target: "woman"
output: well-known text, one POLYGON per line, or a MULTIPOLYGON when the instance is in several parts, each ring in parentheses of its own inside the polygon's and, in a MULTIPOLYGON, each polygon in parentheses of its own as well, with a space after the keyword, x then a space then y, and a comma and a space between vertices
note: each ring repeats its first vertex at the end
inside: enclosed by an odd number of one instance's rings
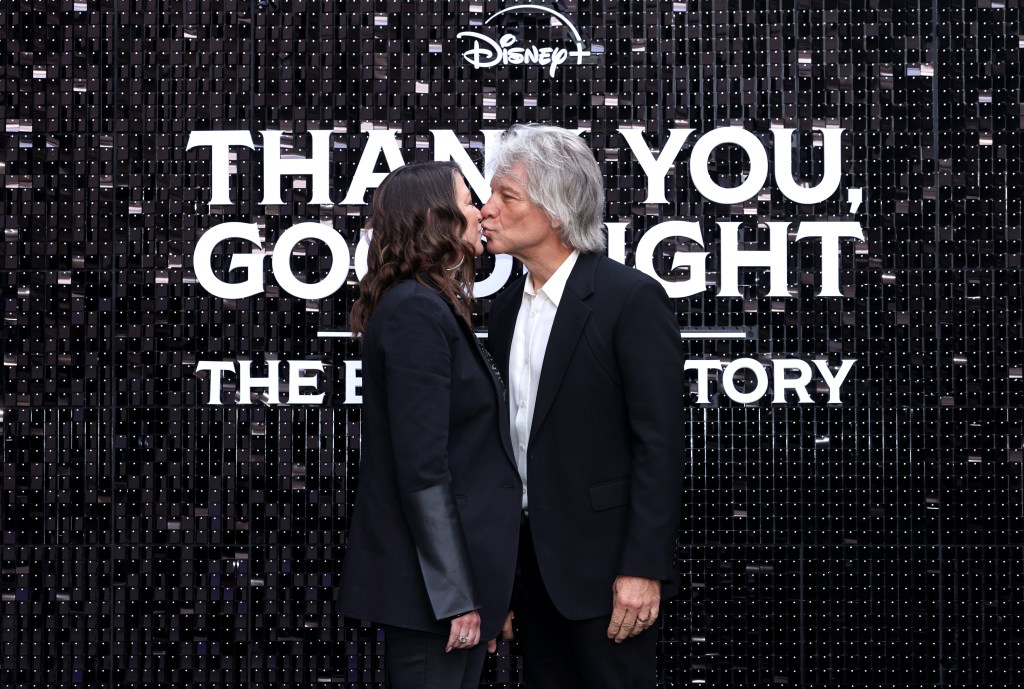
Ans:
POLYGON ((362 452, 357 493, 342 578, 342 612, 347 616, 379 623, 385 628, 388 676, 392 689, 478 687, 486 641, 496 637, 507 613, 515 567, 522 487, 510 445, 502 384, 471 329, 469 305, 476 257, 482 253, 481 215, 456 164, 436 162, 407 165, 392 172, 374 193, 368 267, 351 314, 351 329, 363 336, 362 452))

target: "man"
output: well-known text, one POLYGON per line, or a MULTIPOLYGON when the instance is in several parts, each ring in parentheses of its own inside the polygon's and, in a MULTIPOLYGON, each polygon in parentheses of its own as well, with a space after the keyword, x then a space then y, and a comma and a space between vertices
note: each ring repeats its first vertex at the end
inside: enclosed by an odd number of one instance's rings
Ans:
POLYGON ((664 290, 653 278, 604 257, 602 176, 591 151, 573 132, 554 127, 516 125, 506 132, 492 158, 492 195, 481 211, 483 232, 490 252, 511 254, 525 265, 529 273, 506 289, 492 305, 489 341, 508 389, 513 448, 524 486, 517 589, 512 605, 516 636, 522 649, 528 689, 624 689, 656 685, 655 650, 660 603, 678 591, 674 552, 680 507, 682 466, 685 461, 683 357, 678 325, 664 290))

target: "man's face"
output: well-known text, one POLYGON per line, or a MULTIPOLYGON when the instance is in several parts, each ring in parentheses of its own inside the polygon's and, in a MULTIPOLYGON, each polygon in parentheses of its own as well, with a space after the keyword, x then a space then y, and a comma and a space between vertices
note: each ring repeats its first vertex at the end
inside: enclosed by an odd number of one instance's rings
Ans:
POLYGON ((525 167, 523 163, 516 163, 508 175, 493 178, 491 182, 492 195, 481 210, 483 217, 483 234, 487 241, 488 251, 495 254, 501 253, 510 254, 526 264, 547 246, 561 244, 555 228, 545 211, 529 199, 525 186, 525 167))

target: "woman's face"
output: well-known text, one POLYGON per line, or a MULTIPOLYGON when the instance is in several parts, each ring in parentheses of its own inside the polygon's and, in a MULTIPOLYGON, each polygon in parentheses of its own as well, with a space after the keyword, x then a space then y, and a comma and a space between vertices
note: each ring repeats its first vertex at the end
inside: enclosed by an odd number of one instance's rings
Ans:
POLYGON ((474 204, 472 195, 461 174, 455 174, 455 192, 457 201, 466 221, 467 226, 463 238, 468 243, 472 246, 476 256, 480 256, 484 251, 480 224, 482 219, 480 211, 474 204))

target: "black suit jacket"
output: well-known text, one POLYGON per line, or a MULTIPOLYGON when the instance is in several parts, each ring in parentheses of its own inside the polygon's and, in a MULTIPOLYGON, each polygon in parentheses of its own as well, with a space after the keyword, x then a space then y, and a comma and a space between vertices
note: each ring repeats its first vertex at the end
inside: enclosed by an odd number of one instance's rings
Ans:
POLYGON ((408 280, 389 289, 371 315, 363 339, 362 449, 355 503, 343 570, 341 608, 348 617, 448 635, 448 618, 473 610, 481 612, 483 640, 497 636, 507 611, 514 577, 522 488, 510 446, 504 389, 467 325, 437 292, 417 282, 408 280))
MULTIPOLYGON (((541 574, 554 604, 565 617, 582 621, 611 613, 613 580, 619 574, 661 579, 663 598, 676 594, 679 585, 674 555, 680 510, 683 466, 687 461, 683 354, 678 325, 663 287, 647 275, 595 254, 579 255, 559 304, 544 357, 528 447, 529 522, 541 574)), ((508 380, 510 345, 523 291, 524 277, 505 290, 492 306, 489 342, 502 375, 508 380)))

